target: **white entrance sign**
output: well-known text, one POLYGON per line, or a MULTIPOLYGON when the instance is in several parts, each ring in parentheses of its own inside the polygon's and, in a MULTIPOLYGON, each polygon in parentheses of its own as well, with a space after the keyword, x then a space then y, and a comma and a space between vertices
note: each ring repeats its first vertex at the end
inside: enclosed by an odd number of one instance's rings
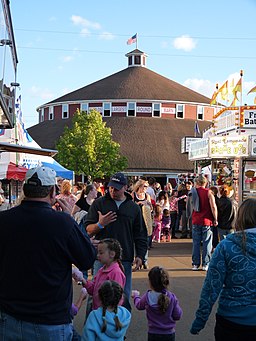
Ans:
POLYGON ((207 139, 201 139, 190 144, 189 155, 189 160, 198 160, 209 157, 209 139, 205 138, 207 139))

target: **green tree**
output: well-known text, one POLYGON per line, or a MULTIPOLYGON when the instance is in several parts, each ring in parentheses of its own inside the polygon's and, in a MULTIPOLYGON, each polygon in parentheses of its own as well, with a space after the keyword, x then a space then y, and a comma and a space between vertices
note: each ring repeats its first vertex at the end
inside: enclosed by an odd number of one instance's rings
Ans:
POLYGON ((120 145, 112 140, 111 128, 106 127, 106 123, 102 121, 102 117, 100 113, 95 110, 91 110, 89 113, 77 111, 73 119, 71 128, 65 127, 63 135, 60 138, 57 144, 58 153, 57 156, 58 161, 64 166, 72 170, 77 174, 82 174, 89 175, 93 178, 109 176, 115 172, 124 170, 127 166, 127 160, 124 156, 120 155, 120 145))

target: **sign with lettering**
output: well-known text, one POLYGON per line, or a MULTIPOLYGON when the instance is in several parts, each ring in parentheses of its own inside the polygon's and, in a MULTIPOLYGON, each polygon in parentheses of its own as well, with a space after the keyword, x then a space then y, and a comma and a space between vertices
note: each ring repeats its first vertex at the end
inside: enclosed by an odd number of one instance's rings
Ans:
POLYGON ((136 111, 142 113, 151 113, 152 111, 152 107, 138 106, 137 105, 136 111))
POLYGON ((181 153, 187 153, 189 152, 190 144, 195 141, 199 141, 197 140, 202 138, 198 137, 189 137, 185 136, 187 137, 182 138, 181 143, 181 153))
POLYGON ((226 110, 224 113, 219 116, 216 120, 216 132, 224 132, 228 130, 235 129, 236 127, 236 118, 237 110, 226 110))
POLYGON ((176 110, 174 109, 176 108, 164 107, 162 105, 161 109, 161 113, 164 114, 171 114, 175 115, 176 110))
POLYGON ((209 154, 211 158, 234 157, 244 156, 248 156, 249 147, 248 146, 248 137, 247 135, 241 136, 243 135, 238 135, 236 136, 231 136, 213 137, 209 139, 209 154))
POLYGON ((126 112, 127 111, 127 107, 125 106, 112 106, 112 112, 126 112))
POLYGON ((102 113, 102 107, 89 107, 89 110, 95 110, 99 112, 100 113, 102 113))
POLYGON ((256 110, 244 110, 244 122, 243 127, 246 128, 256 128, 256 110))
POLYGON ((207 138, 205 139, 203 138, 199 140, 194 142, 191 142, 189 150, 189 160, 198 160, 209 157, 209 139, 207 138))

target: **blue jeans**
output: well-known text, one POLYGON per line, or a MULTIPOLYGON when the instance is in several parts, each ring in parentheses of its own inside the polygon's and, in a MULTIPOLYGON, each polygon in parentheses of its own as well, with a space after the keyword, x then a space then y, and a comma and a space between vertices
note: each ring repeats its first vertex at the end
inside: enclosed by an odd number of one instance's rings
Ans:
MULTIPOLYGON (((132 285, 132 263, 127 261, 122 261, 122 265, 123 265, 125 271, 126 281, 124 289, 124 292, 125 296, 123 306, 130 311, 131 311, 131 306, 129 301, 131 293, 132 285)), ((104 265, 97 260, 94 262, 93 269, 93 273, 95 277, 97 271, 104 265)))
POLYGON ((72 323, 60 325, 48 325, 32 323, 15 319, 15 318, 5 313, 0 312, 0 340, 11 341, 15 340, 30 341, 71 341, 73 333, 72 330, 72 323))
POLYGON ((192 237, 193 241, 192 258, 192 265, 200 266, 201 263, 200 258, 200 253, 201 240, 203 244, 202 249, 202 266, 207 265, 210 261, 211 257, 212 243, 212 235, 211 226, 192 225, 192 237))

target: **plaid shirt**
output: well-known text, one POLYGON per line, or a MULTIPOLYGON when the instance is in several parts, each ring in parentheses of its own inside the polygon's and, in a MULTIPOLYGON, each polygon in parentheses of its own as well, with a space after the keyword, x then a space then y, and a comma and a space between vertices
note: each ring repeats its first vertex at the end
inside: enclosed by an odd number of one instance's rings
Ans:
POLYGON ((171 211, 176 211, 177 213, 178 209, 178 201, 187 197, 187 195, 184 195, 180 197, 173 197, 172 195, 170 202, 169 200, 170 206, 170 211, 173 212, 171 211))

